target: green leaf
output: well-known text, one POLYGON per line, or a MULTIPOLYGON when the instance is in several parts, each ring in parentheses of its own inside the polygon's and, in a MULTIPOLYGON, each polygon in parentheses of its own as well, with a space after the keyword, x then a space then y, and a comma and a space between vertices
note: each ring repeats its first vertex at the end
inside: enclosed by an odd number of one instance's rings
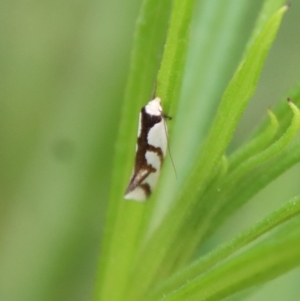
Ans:
MULTIPOLYGON (((169 30, 162 61, 161 67, 158 75, 157 92, 157 96, 161 97, 164 104, 164 110, 168 113, 176 110, 179 97, 180 84, 182 80, 186 55, 187 45, 189 38, 189 30, 192 19, 195 1, 193 0, 175 0, 173 4, 172 12, 169 30)), ((131 300, 139 300, 147 288, 149 283, 146 280, 141 283, 139 274, 133 274, 138 277, 131 279, 131 287, 129 288, 128 299, 131 300)), ((148 203, 139 235, 143 234, 147 224, 152 214, 153 209, 155 205, 155 194, 151 202, 148 203)))
MULTIPOLYGON (((171 116, 177 111, 181 86, 184 70, 190 30, 190 25, 192 20, 194 5, 194 0, 187 0, 181 1, 175 0, 173 6, 168 35, 164 50, 161 66, 158 74, 156 95, 162 99, 162 102, 164 113, 171 116)), ((151 198, 151 202, 147 202, 139 235, 141 237, 145 236, 156 205, 157 200, 156 196, 159 191, 159 187, 158 187, 151 198)), ((168 123, 168 138, 170 139, 172 133, 173 121, 168 123)))
POLYGON ((156 73, 159 65, 159 54, 163 47, 163 42, 167 31, 168 19, 171 4, 171 0, 166 1, 146 0, 143 4, 137 25, 130 70, 120 124, 118 139, 116 144, 113 170, 111 191, 103 242, 98 270, 98 277, 95 295, 95 300, 124 300, 123 297, 132 258, 135 252, 139 221, 142 215, 144 206, 135 202, 128 202, 124 201, 123 196, 130 174, 133 161, 134 147, 135 143, 139 110, 150 98, 154 85, 156 73), (118 282, 118 290, 113 289, 114 282, 118 282))
POLYGON ((173 116, 174 129, 170 142, 171 149, 178 176, 175 181, 173 168, 167 159, 163 170, 168 170, 163 174, 160 184, 163 189, 159 195, 158 210, 161 217, 168 209, 173 196, 178 192, 173 187, 180 187, 183 180, 193 163, 210 126, 223 93, 240 61, 244 47, 249 37, 254 20, 261 5, 260 3, 247 0, 226 0, 222 1, 214 0, 196 1, 195 15, 192 25, 190 42, 182 90, 180 94, 180 102, 178 110, 173 116))
POLYGON ((199 259, 184 269, 173 276, 168 280, 157 288, 151 295, 150 300, 156 300, 164 294, 168 294, 185 285, 186 282, 207 271, 245 246, 274 228, 300 214, 300 197, 294 197, 292 200, 285 204, 262 220, 257 223, 248 230, 243 232, 235 238, 230 241, 225 243, 218 247, 207 255, 199 259))
POLYGON ((207 228, 206 235, 201 239, 205 240, 213 231, 213 229, 219 228, 222 223, 231 215, 236 211, 257 193, 279 176, 296 164, 300 162, 300 143, 298 142, 289 147, 279 155, 261 166, 257 167, 246 176, 236 183, 236 189, 225 196, 223 196, 230 200, 226 205, 221 207, 218 212, 211 221, 211 227, 207 228))
MULTIPOLYGON (((290 105, 294 114, 293 119, 289 127, 284 134, 264 151, 250 158, 244 162, 224 179, 223 183, 217 183, 215 189, 207 193, 205 197, 207 199, 205 204, 209 204, 210 199, 216 199, 218 195, 217 187, 222 190, 222 195, 215 204, 214 209, 214 213, 205 213, 205 218, 201 220, 197 226, 199 232, 198 232, 196 236, 200 242, 204 235, 205 237, 219 227, 220 222, 228 218, 228 214, 233 214, 230 210, 226 209, 228 203, 230 208, 238 209, 242 203, 242 195, 244 194, 241 190, 242 186, 245 190, 244 180, 241 176, 265 161, 278 155, 296 136, 300 128, 300 116, 299 111, 294 104, 290 105), (241 183, 241 188, 235 189, 237 183, 241 183), (236 197, 231 197, 233 192, 236 197), (238 201, 239 205, 238 206, 236 200, 238 201), (218 222, 215 222, 217 218, 218 222)), ((262 176, 258 175, 254 176, 251 172, 250 174, 253 183, 249 183, 249 187, 246 188, 247 193, 251 192, 251 186, 262 176)), ((279 167, 280 165, 283 169, 285 165, 282 166, 280 158, 276 157, 276 162, 272 163, 279 167)), ((293 159, 298 154, 297 150, 292 154, 283 154, 293 159)), ((267 174, 273 169, 269 169, 266 173, 264 171, 264 179, 267 179, 267 174)), ((287 158, 283 158, 285 163, 287 158)))
POLYGON ((279 125, 278 120, 275 114, 270 110, 268 110, 268 114, 270 118, 270 124, 262 133, 250 141, 240 148, 230 156, 229 161, 229 165, 230 171, 234 169, 250 157, 260 152, 272 141, 274 137, 277 132, 279 125))
POLYGON ((160 299, 166 301, 178 301, 183 299, 189 301, 208 301, 219 300, 223 298, 234 294, 252 286, 262 284, 286 272, 300 264, 300 259, 299 255, 300 249, 300 218, 291 221, 281 229, 266 239, 247 250, 210 270, 202 276, 200 276, 190 281, 179 289, 171 294, 160 299))
POLYGON ((158 82, 157 95, 163 99, 164 108, 168 113, 172 114, 177 111, 179 96, 184 69, 189 38, 189 31, 194 9, 195 0, 184 0, 180 1, 176 0, 174 2, 170 23, 170 26, 160 69, 158 76, 158 82))
MULTIPOLYGON (((277 117, 280 121, 280 128, 277 134, 279 136, 283 135, 282 134, 286 129, 289 125, 292 114, 288 107, 286 106, 285 101, 288 97, 289 98, 293 101, 293 103, 300 107, 300 83, 298 83, 292 87, 281 100, 277 106, 273 109, 272 110, 277 117)), ((265 130, 265 129, 268 125, 268 121, 265 120, 263 124, 256 130, 253 136, 255 137, 265 130)))
POLYGON ((216 117, 207 140, 200 154, 190 175, 178 193, 178 197, 174 200, 174 204, 166 216, 161 225, 154 233, 144 246, 137 261, 134 274, 143 278, 143 285, 149 286, 153 280, 162 261, 170 250, 171 244, 182 224, 197 201, 201 192, 203 191, 214 169, 219 162, 231 138, 238 121, 242 114, 251 96, 254 92, 263 64, 270 47, 275 37, 283 15, 288 8, 285 6, 275 13, 266 24, 253 45, 250 49, 245 59, 240 65, 224 94, 216 117))
POLYGON ((300 128, 300 111, 293 103, 289 103, 294 115, 290 125, 286 132, 276 141, 263 151, 260 153, 251 157, 230 173, 227 176, 224 180, 216 184, 216 186, 206 193, 205 197, 203 200, 206 206, 202 209, 204 217, 199 221, 195 235, 195 239, 193 245, 195 250, 197 243, 201 242, 203 236, 207 236, 207 231, 214 231, 219 225, 219 223, 213 223, 212 221, 217 213, 222 212, 222 221, 229 217, 225 215, 229 212, 223 209, 227 203, 231 203, 231 198, 229 197, 230 191, 234 191, 237 183, 248 172, 252 169, 279 154, 296 136, 300 128), (210 203, 210 202, 211 199, 216 200, 212 209, 210 203), (222 190, 222 194, 218 199, 219 193, 218 189, 222 190))
MULTIPOLYGON (((218 213, 212 218, 211 225, 213 227, 208 229, 204 239, 212 233, 212 228, 216 229, 223 223, 226 218, 237 210, 257 193, 275 179, 300 161, 300 148, 299 143, 294 143, 274 158, 260 166, 257 167, 252 170, 245 176, 236 182, 235 189, 226 193, 222 191, 222 197, 230 201, 220 208, 218 213)), ((287 97, 291 98, 295 104, 300 105, 300 85, 298 84, 288 91, 284 97, 274 109, 274 111, 280 122, 280 135, 283 135, 290 123, 292 116, 292 112, 286 102, 287 97)), ((256 140, 260 140, 259 136, 266 132, 269 127, 266 121, 264 122, 255 133, 254 138, 247 144, 235 153, 231 158, 231 162, 237 160, 233 157, 238 157, 245 152, 247 153, 248 144, 251 146, 256 140)))
POLYGON ((229 174, 227 178, 224 182, 229 182, 227 184, 223 184, 228 188, 230 183, 235 183, 237 179, 253 168, 278 155, 283 149, 287 147, 290 142, 294 139, 298 132, 300 128, 300 112, 298 108, 293 103, 289 103, 294 115, 291 123, 289 127, 283 135, 266 149, 260 153, 251 157, 243 163, 231 173, 229 174))
POLYGON ((269 1, 264 1, 263 6, 256 22, 256 24, 250 39, 248 42, 245 53, 247 53, 253 44, 260 33, 262 29, 266 24, 268 20, 279 8, 283 6, 286 2, 285 0, 267 0, 269 1))

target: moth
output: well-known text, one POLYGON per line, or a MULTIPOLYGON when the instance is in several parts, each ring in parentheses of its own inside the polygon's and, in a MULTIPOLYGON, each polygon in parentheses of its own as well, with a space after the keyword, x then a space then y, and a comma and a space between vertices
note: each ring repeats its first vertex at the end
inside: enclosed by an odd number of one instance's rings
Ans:
POLYGON ((172 118, 164 114, 161 105, 161 98, 156 97, 147 103, 148 104, 142 108, 139 117, 139 122, 137 138, 135 162, 130 181, 125 193, 124 198, 139 201, 143 201, 147 199, 155 187, 162 167, 167 150, 167 128, 165 119, 170 119, 172 118))

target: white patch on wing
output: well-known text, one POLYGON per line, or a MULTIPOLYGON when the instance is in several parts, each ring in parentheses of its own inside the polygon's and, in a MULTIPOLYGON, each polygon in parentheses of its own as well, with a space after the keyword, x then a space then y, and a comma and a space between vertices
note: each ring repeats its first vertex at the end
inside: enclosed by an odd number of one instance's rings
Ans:
POLYGON ((160 159, 157 153, 151 151, 147 151, 145 155, 146 159, 148 164, 155 168, 157 170, 159 170, 161 168, 161 164, 160 159))
POLYGON ((150 173, 148 177, 143 181, 143 183, 147 183, 150 187, 151 193, 155 187, 157 183, 158 178, 160 173, 160 169, 159 169, 155 172, 150 173))
POLYGON ((145 107, 145 112, 150 115, 153 115, 158 116, 162 114, 162 108, 160 104, 161 101, 160 98, 157 97, 149 102, 148 103, 145 107))
POLYGON ((137 187, 129 192, 123 197, 126 199, 132 199, 138 201, 144 201, 146 198, 147 197, 144 190, 138 186, 139 187, 137 187))
POLYGON ((141 118, 141 114, 140 112, 139 117, 138 130, 137 137, 140 137, 141 133, 141 129, 142 127, 141 122, 142 116, 141 118))
POLYGON ((148 144, 155 146, 153 147, 157 147, 161 148, 164 157, 166 155, 167 147, 167 135, 166 128, 164 122, 165 122, 163 118, 162 119, 159 123, 156 123, 150 130, 148 134, 148 144))
MULTIPOLYGON (((139 117, 138 130, 137 137, 140 137, 141 133, 142 126, 141 123, 142 116, 141 118, 141 114, 140 112, 139 117)), ((138 144, 136 142, 136 153, 138 149, 138 144)))

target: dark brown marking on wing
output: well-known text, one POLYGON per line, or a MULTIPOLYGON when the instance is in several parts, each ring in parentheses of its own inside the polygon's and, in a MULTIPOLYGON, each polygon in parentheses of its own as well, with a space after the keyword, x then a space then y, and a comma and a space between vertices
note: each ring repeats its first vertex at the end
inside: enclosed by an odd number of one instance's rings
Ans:
MULTIPOLYGON (((163 154, 161 148, 148 144, 148 134, 152 127, 157 123, 161 122, 163 117, 161 115, 157 115, 159 116, 147 114, 144 106, 141 111, 141 130, 140 135, 137 139, 137 149, 133 174, 130 180, 130 182, 126 190, 125 194, 133 190, 138 186, 142 187, 142 185, 147 183, 140 184, 149 176, 149 174, 158 171, 152 165, 147 163, 146 156, 146 151, 155 152, 158 156, 162 166, 163 160, 163 154), (147 171, 144 176, 139 179, 137 179, 140 172, 145 170, 147 171)), ((149 186, 149 190, 151 194, 151 191, 149 186)))
POLYGON ((151 193, 151 189, 148 183, 143 183, 138 186, 141 187, 144 191, 147 198, 151 193))
POLYGON ((138 147, 136 154, 135 163, 135 168, 134 173, 135 173, 143 167, 148 165, 145 157, 147 150, 151 147, 148 143, 148 134, 151 129, 155 124, 160 122, 162 120, 162 116, 151 115, 146 113, 145 111, 145 107, 143 107, 141 111, 141 130, 140 135, 137 139, 137 143, 138 147))
POLYGON ((161 148, 153 146, 154 145, 149 145, 148 143, 147 151, 156 153, 158 156, 160 161, 160 165, 162 166, 164 158, 163 153, 161 149, 161 148))
MULTIPOLYGON (((134 173, 126 190, 125 194, 126 194, 133 190, 137 187, 143 185, 141 184, 151 173, 155 173, 157 170, 152 165, 148 164, 145 166, 144 166, 139 170, 135 173, 134 173), (143 176, 139 178, 140 174, 145 171, 146 171, 144 175, 143 176)), ((142 184, 146 184, 148 183, 144 183, 142 184)))

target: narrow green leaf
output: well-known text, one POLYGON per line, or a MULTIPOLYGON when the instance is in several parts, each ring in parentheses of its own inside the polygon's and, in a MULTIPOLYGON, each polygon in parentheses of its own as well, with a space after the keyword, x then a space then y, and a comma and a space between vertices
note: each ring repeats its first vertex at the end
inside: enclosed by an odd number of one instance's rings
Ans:
MULTIPOLYGON (((157 202, 152 205, 155 209, 146 222, 147 226, 150 218, 151 224, 151 230, 153 230, 170 207, 172 196, 177 194, 177 188, 181 189, 184 176, 194 162, 195 156, 211 123, 218 104, 224 91, 238 64, 245 44, 247 40, 254 17, 261 5, 258 3, 254 4, 251 0, 225 0, 221 2, 217 0, 205 0, 196 2, 195 15, 192 24, 190 41, 185 72, 178 111, 170 114, 175 118, 167 125, 174 126, 170 140, 170 147, 177 173, 177 180, 174 174, 174 169, 168 157, 159 182, 157 202)), ((164 268, 164 272, 168 271, 164 268)))
MULTIPOLYGON (((193 0, 174 0, 169 29, 161 66, 158 76, 157 89, 157 96, 161 97, 163 102, 164 112, 172 114, 177 108, 177 104, 179 99, 179 95, 186 57, 187 45, 189 38, 189 30, 192 19, 195 1, 193 0)), ((145 278, 141 284, 139 274, 133 273, 134 277, 131 279, 132 287, 129 291, 129 300, 140 300, 145 291, 148 287, 149 281, 145 278)), ((144 217, 143 228, 148 221, 155 203, 154 201, 147 206, 147 211, 144 217)), ((171 123, 169 127, 170 130, 171 123)))
MULTIPOLYGON (((211 223, 217 229, 224 221, 227 217, 237 210, 258 192, 283 173, 300 161, 300 148, 299 143, 296 143, 289 147, 273 159, 265 163, 260 167, 255 168, 244 177, 237 182, 234 190, 228 193, 222 192, 222 197, 231 201, 221 207, 219 211, 212 220, 211 223)), ((292 117, 292 112, 286 104, 286 100, 289 96, 295 104, 300 105, 300 84, 297 84, 287 92, 285 97, 280 102, 278 106, 273 109, 280 122, 280 129, 278 132, 282 135, 289 125, 292 117)), ((256 140, 260 135, 266 131, 269 126, 266 120, 256 131, 253 139, 256 140)), ((206 236, 211 234, 212 230, 210 228, 206 234, 206 236)))
POLYGON ((120 124, 118 138, 115 149, 114 164, 112 178, 112 185, 102 248, 98 272, 98 278, 96 286, 95 300, 123 300, 123 293, 128 279, 127 275, 130 270, 129 266, 136 248, 135 240, 139 223, 143 210, 143 205, 135 202, 126 202, 123 198, 123 194, 132 168, 139 109, 150 99, 154 84, 156 74, 159 64, 159 54, 162 50, 163 44, 167 29, 171 0, 164 1, 152 0, 145 0, 142 6, 139 19, 138 19, 130 70, 120 124), (114 284, 118 282, 118 290, 114 289, 114 284))
MULTIPOLYGON (((176 119, 174 133, 171 143, 180 181, 188 171, 196 156, 198 151, 201 146, 213 120, 222 95, 236 68, 240 62, 244 47, 250 35, 252 26, 261 4, 250 0, 203 0, 196 3, 195 16, 191 32, 191 42, 188 53, 188 57, 181 95, 181 99, 179 109, 174 116, 176 119), (181 156, 183 152, 186 156, 181 156), (186 129, 194 129, 193 131, 186 129)), ((168 188, 168 183, 163 186, 168 188)), ((168 178, 164 181, 169 183, 168 178)))
MULTIPOLYGON (((272 139, 278 130, 278 121, 275 115, 269 109, 268 113, 271 120, 271 124, 252 140, 243 147, 238 150, 230 159, 229 168, 231 172, 226 177, 213 180, 213 184, 205 191, 205 195, 197 205, 190 218, 190 222, 187 229, 182 229, 177 236, 177 240, 181 243, 174 243, 172 247, 172 251, 176 260, 177 267, 183 265, 191 259, 201 242, 219 227, 220 223, 229 217, 225 214, 233 212, 226 210, 227 202, 232 209, 237 210, 240 206, 235 206, 231 196, 230 191, 235 191, 239 186, 235 184, 239 182, 245 191, 249 191, 249 187, 243 185, 241 177, 258 165, 275 156, 285 148, 295 136, 299 129, 300 124, 299 115, 299 110, 292 104, 292 110, 295 114, 288 131, 279 139, 264 151, 259 153, 272 139), (211 200, 214 200, 214 207, 211 206, 211 200)), ((235 195, 237 200, 241 198, 237 192, 235 195)), ((289 108, 285 103, 285 108, 289 108)))
MULTIPOLYGON (((228 181, 221 177, 212 180, 212 184, 206 189, 205 196, 207 196, 204 200, 198 203, 191 219, 192 222, 184 229, 183 229, 178 237, 182 237, 182 243, 173 248, 177 249, 180 253, 184 248, 184 254, 179 258, 182 264, 189 260, 194 253, 203 238, 203 234, 202 219, 207 219, 207 211, 212 206, 208 205, 211 199, 215 200, 214 206, 218 203, 219 195, 218 191, 222 191, 223 199, 230 199, 222 187, 224 181, 230 185, 232 182, 230 175, 225 176, 230 178, 228 181), (205 205, 205 200, 207 204, 205 205)), ((233 154, 229 159, 229 170, 233 170, 249 157, 254 155, 261 151, 272 140, 278 129, 278 121, 275 115, 269 110, 268 113, 271 121, 268 127, 263 132, 233 154)), ((227 188, 229 185, 223 185, 227 188)), ((219 226, 219 223, 215 224, 219 226)))
POLYGON ((229 194, 224 195, 224 198, 231 200, 226 205, 222 206, 217 214, 213 218, 211 221, 211 227, 207 228, 206 235, 201 239, 205 240, 213 231, 212 228, 216 229, 230 216, 258 192, 275 179, 300 161, 300 143, 296 143, 289 147, 279 155, 261 166, 252 171, 245 177, 240 180, 236 185, 236 189, 229 194))
MULTIPOLYGON (((168 115, 173 116, 173 113, 177 111, 178 104, 185 63, 190 30, 190 25, 192 20, 194 4, 195 0, 189 0, 179 1, 174 1, 168 34, 166 44, 165 44, 163 56, 157 80, 157 90, 156 92, 157 96, 161 98, 164 112, 168 115)), ((148 229, 149 223, 152 217, 153 211, 156 205, 156 197, 160 187, 154 192, 151 202, 146 203, 146 208, 140 231, 140 236, 144 236, 148 229)), ((168 137, 171 137, 173 123, 171 120, 168 124, 168 137)))
POLYGON ((259 135, 247 143, 230 156, 229 169, 232 170, 234 169, 251 156, 252 156, 260 152, 271 142, 275 135, 278 129, 279 125, 278 120, 275 114, 270 110, 268 110, 268 114, 271 122, 269 126, 259 135))
POLYGON ((300 218, 290 222, 281 229, 268 238, 240 254, 230 259, 224 263, 210 270, 202 276, 197 277, 167 296, 160 299, 166 301, 177 301, 181 300, 194 301, 216 301, 236 293, 252 286, 262 284, 286 272, 300 264, 300 259, 299 255, 300 249, 300 218))
POLYGON ((223 154, 221 162, 220 167, 219 175, 216 176, 222 177, 226 175, 228 171, 229 167, 229 165, 228 158, 224 155, 223 154))
MULTIPOLYGON (((280 121, 280 128, 277 134, 279 137, 284 132, 289 125, 292 114, 288 107, 286 106, 285 101, 289 97, 295 105, 296 104, 299 108, 300 104, 300 82, 292 87, 280 101, 278 105, 273 109, 272 110, 277 117, 280 121)), ((263 131, 264 131, 267 126, 267 121, 264 121, 262 125, 256 130, 253 136, 257 136, 258 135, 263 131)))
POLYGON ((214 169, 220 160, 231 138, 238 121, 255 89, 264 61, 277 32, 283 15, 287 9, 286 5, 273 15, 265 26, 253 45, 249 51, 245 60, 239 67, 225 92, 219 109, 208 138, 190 175, 180 191, 175 201, 174 205, 168 213, 162 224, 152 236, 145 245, 140 255, 135 268, 134 274, 143 278, 143 284, 150 285, 163 259, 167 254, 172 242, 185 219, 197 201, 200 193, 203 191, 214 169))
POLYGON ((266 0, 268 1, 264 1, 263 6, 257 19, 256 24, 250 39, 247 45, 245 53, 247 53, 260 33, 262 29, 266 24, 271 16, 287 2, 284 0, 266 0))
POLYGON ((236 179, 240 177, 244 174, 249 170, 261 164, 279 154, 283 149, 287 147, 290 142, 294 139, 298 132, 300 128, 300 112, 296 105, 289 103, 289 105, 292 110, 294 115, 291 123, 289 127, 282 137, 276 141, 266 149, 260 153, 256 155, 251 157, 240 165, 238 168, 231 173, 226 181, 235 182, 236 179))
POLYGON ((245 231, 230 241, 223 244, 207 255, 199 259, 183 270, 179 272, 159 287, 151 294, 151 298, 148 300, 156 300, 164 294, 170 293, 183 285, 190 279, 192 279, 210 269, 216 264, 220 262, 259 237, 288 220, 300 214, 300 196, 294 198, 286 204, 285 204, 262 220, 257 223, 248 230, 245 231))
POLYGON ((158 76, 158 85, 157 94, 162 98, 166 112, 171 114, 177 111, 177 108, 184 68, 185 65, 189 31, 192 18, 195 1, 193 0, 180 0, 182 1, 175 0, 171 17, 169 30, 160 70, 158 76))
MULTIPOLYGON (((206 232, 209 228, 209 231, 214 231, 219 225, 219 223, 213 224, 212 221, 218 212, 222 212, 223 220, 227 217, 226 215, 227 211, 222 210, 226 205, 226 203, 230 203, 232 199, 227 198, 231 191, 235 190, 236 184, 244 175, 252 169, 279 154, 295 137, 299 131, 300 127, 300 111, 294 104, 289 102, 289 103, 294 115, 289 127, 283 135, 276 141, 267 148, 267 149, 243 162, 240 166, 233 171, 224 179, 223 183, 218 183, 218 187, 222 192, 222 198, 218 197, 218 189, 213 189, 208 193, 206 195, 204 201, 206 205, 204 209, 202 209, 205 217, 201 220, 197 226, 198 230, 196 236, 196 241, 201 241, 203 237, 207 235, 206 232), (216 200, 212 209, 209 204, 211 199, 216 200)), ((197 246, 195 242, 194 247, 197 246)))

